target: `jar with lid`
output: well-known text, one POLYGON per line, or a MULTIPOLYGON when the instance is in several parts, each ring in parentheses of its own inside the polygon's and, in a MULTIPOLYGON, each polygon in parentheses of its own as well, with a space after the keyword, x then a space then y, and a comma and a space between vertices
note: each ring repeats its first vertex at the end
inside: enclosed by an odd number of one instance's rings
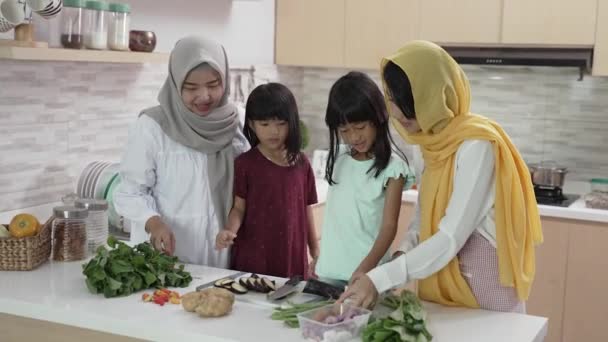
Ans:
POLYGON ((89 253, 94 254, 99 246, 105 245, 108 237, 109 228, 108 223, 108 202, 100 199, 77 199, 74 203, 75 207, 87 209, 88 213, 88 216, 86 220, 87 242, 87 249, 89 253))
POLYGON ((108 8, 107 3, 100 1, 86 1, 86 17, 85 46, 89 49, 103 50, 108 48, 107 47, 108 25, 106 15, 108 8))
POLYGON ((109 14, 108 45, 110 49, 114 50, 125 51, 129 50, 130 17, 130 7, 128 4, 118 3, 111 3, 109 6, 109 14))
POLYGON ((84 46, 83 16, 84 0, 63 0, 63 8, 61 12, 61 35, 60 40, 63 47, 71 49, 82 49, 84 46))
POLYGON ((73 206, 58 206, 53 209, 54 217, 52 229, 52 259, 56 261, 73 261, 82 260, 87 257, 87 241, 86 220, 88 216, 88 209, 81 208, 77 208, 73 206))

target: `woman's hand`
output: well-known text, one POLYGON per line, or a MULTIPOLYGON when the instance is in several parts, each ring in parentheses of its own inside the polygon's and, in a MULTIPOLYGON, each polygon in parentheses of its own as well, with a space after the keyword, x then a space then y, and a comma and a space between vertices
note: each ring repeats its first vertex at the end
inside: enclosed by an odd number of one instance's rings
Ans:
POLYGON ((150 234, 150 242, 153 247, 158 250, 168 255, 172 255, 175 251, 175 238, 171 228, 166 224, 157 216, 148 220, 146 224, 146 229, 150 234))
POLYGON ((348 288, 346 292, 342 295, 338 301, 339 304, 348 301, 352 305, 367 308, 373 308, 377 301, 379 294, 371 279, 366 274, 354 274, 351 280, 352 284, 348 288))
POLYGON ((215 246, 216 250, 219 250, 230 247, 234 242, 234 240, 237 236, 237 234, 227 229, 223 229, 217 234, 216 238, 216 242, 215 246))

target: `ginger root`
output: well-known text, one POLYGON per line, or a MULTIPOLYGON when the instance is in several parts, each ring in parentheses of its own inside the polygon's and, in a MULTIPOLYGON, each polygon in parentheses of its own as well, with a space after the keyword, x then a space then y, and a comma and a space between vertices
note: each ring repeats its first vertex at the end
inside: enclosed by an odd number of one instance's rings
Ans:
POLYGON ((220 317, 229 314, 232 310, 235 298, 234 294, 227 290, 219 288, 209 288, 201 291, 188 293, 182 296, 182 305, 184 309, 189 312, 195 312, 202 317, 220 317))

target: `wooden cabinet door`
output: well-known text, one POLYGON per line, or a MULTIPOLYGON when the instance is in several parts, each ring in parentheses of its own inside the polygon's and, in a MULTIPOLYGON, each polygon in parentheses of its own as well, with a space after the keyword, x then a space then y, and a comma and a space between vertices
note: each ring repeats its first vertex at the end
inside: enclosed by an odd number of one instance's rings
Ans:
POLYGON ((600 76, 608 76, 608 2, 604 0, 605 1, 599 1, 598 6, 597 24, 596 33, 596 40, 594 50, 593 75, 600 76))
POLYGON ((565 302, 565 308, 563 324, 563 342, 577 341, 594 342, 601 342, 608 341, 608 296, 607 292, 608 276, 608 258, 606 254, 608 246, 608 224, 595 223, 579 221, 573 221, 568 251, 568 268, 565 302))
POLYGON ((595 41, 596 20, 598 0, 579 0, 575 1, 563 0, 504 0, 502 35, 502 42, 508 44, 535 44, 558 45, 593 45, 595 41))
POLYGON ((393 53, 407 42, 417 38, 418 22, 418 0, 346 0, 345 5, 345 66, 356 68, 366 68, 378 70, 382 58, 393 53))
POLYGON ((342 66, 344 62, 344 0, 276 0, 275 63, 282 65, 317 66, 342 66))
POLYGON ((564 307, 564 299, 566 288, 567 255, 568 243, 569 226, 568 222, 561 219, 548 218, 543 217, 542 222, 544 241, 541 245, 536 248, 536 274, 531 293, 527 304, 527 313, 533 315, 545 317, 549 319, 548 333, 545 342, 562 342, 562 327, 564 307))
POLYGON ((465 45, 479 43, 500 43, 500 38, 502 7, 503 0, 421 0, 420 5, 420 38, 440 43, 456 43, 465 45))

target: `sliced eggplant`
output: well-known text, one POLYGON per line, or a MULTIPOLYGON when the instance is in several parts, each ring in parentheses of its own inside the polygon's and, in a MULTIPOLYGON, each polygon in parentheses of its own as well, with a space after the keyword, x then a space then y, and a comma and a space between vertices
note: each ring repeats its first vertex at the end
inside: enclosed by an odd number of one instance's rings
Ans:
POLYGON ((257 291, 262 293, 266 293, 270 292, 270 288, 267 288, 266 284, 265 283, 262 279, 263 278, 257 278, 256 281, 256 285, 257 291))
POLYGON ((229 278, 222 278, 224 279, 220 279, 216 281, 215 281, 214 285, 217 287, 223 287, 230 284, 234 282, 235 281, 229 278))
POLYGON ((256 280, 253 278, 247 278, 247 287, 249 290, 256 291, 257 289, 256 284, 256 280))
POLYGON ((247 280, 247 278, 240 278, 239 280, 239 284, 244 287, 248 289, 247 280))
POLYGON ((259 275, 255 274, 252 273, 251 276, 251 278, 257 279, 260 278, 259 275))
POLYGON ((229 290, 237 294, 246 294, 248 291, 248 289, 240 284, 236 282, 233 282, 230 287, 229 290))
POLYGON ((276 286, 275 285, 270 279, 266 278, 262 278, 262 281, 267 289, 270 291, 274 291, 276 290, 276 286))

